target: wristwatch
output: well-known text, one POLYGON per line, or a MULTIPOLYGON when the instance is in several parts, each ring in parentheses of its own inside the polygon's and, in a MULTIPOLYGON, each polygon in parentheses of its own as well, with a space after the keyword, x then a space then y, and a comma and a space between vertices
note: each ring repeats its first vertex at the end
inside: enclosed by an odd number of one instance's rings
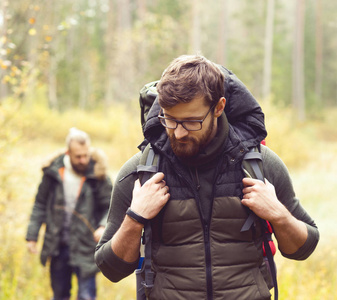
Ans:
POLYGON ((147 219, 139 215, 135 212, 129 207, 126 212, 126 216, 127 215, 134 220, 139 223, 143 224, 145 227, 146 223, 150 220, 148 219, 147 219))

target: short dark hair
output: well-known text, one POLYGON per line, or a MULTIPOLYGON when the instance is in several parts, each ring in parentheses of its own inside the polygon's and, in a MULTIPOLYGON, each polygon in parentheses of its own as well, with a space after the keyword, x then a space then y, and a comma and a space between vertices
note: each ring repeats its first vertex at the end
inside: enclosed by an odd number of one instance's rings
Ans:
POLYGON ((219 67, 215 64, 201 55, 183 55, 173 60, 164 72, 157 86, 159 104, 163 108, 170 108, 180 103, 188 103, 197 97, 203 97, 205 102, 212 106, 216 104, 225 93, 224 88, 224 82, 225 78, 219 67))

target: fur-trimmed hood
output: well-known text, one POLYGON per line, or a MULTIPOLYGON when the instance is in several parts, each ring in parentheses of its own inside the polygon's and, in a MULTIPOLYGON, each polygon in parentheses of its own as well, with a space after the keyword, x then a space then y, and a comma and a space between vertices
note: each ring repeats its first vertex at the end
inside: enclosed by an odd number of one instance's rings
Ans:
MULTIPOLYGON (((88 169, 86 173, 86 177, 93 177, 101 180, 105 179, 108 175, 108 167, 107 158, 105 154, 102 149, 91 147, 89 151, 90 151, 90 155, 91 159, 90 160, 88 169)), ((42 169, 45 173, 48 170, 52 170, 56 171, 60 168, 64 166, 63 159, 66 154, 67 150, 68 149, 64 148, 56 151, 47 157, 45 161, 42 164, 42 169)))

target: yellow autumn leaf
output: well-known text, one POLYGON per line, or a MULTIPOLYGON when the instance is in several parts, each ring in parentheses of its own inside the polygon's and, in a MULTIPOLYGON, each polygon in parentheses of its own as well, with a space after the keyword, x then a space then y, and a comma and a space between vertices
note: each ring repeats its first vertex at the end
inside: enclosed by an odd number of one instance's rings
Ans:
POLYGON ((35 28, 31 28, 30 30, 29 28, 28 34, 32 36, 36 35, 36 29, 35 28))
POLYGON ((5 83, 9 82, 11 78, 10 77, 9 75, 5 75, 3 78, 3 83, 5 83))
POLYGON ((51 42, 52 41, 52 37, 50 36, 45 36, 45 41, 47 42, 51 42))
POLYGON ((35 24, 36 20, 35 18, 29 18, 28 22, 30 23, 28 24, 35 24))
POLYGON ((12 62, 8 60, 4 60, 6 61, 1 61, 1 68, 5 70, 6 70, 11 66, 12 62))

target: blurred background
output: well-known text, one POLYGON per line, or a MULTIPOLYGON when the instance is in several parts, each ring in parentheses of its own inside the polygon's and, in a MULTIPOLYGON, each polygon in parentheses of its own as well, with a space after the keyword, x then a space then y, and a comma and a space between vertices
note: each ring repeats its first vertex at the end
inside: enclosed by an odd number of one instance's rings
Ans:
MULTIPOLYGON (((139 103, 139 91, 144 84, 158 79, 167 65, 178 55, 199 53, 233 71, 253 93, 265 112, 268 135, 266 142, 286 163, 291 173, 298 197, 320 228, 321 240, 316 251, 306 262, 285 261, 278 252, 276 256, 281 299, 337 299, 337 279, 336 224, 337 207, 334 188, 337 181, 337 126, 337 2, 325 0, 207 0, 63 0, 55 1, 33 0, 1 0, 0 5, 0 271, 0 299, 51 299, 48 269, 40 266, 38 257, 27 253, 24 239, 28 220, 42 173, 41 164, 50 153, 65 146, 64 141, 70 127, 75 126, 91 135, 93 146, 103 148, 109 159, 109 171, 112 179, 127 159, 137 151, 137 146, 142 140, 139 103)), ((98 299, 135 299, 135 281, 133 275, 114 285, 101 275, 98 279, 98 299)))

